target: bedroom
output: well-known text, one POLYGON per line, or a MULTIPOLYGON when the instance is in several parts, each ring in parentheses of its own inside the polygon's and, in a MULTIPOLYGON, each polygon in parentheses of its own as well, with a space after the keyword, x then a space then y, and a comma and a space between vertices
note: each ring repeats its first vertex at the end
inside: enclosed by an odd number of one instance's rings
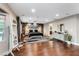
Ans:
MULTIPOLYGON (((2 3, 1 2, 0 7, 3 11, 0 10, 0 15, 1 13, 1 12, 5 11, 7 12, 2 14, 4 15, 4 14, 6 15, 5 18, 1 18, 1 20, 3 19, 8 21, 5 21, 5 22, 7 29, 8 30, 10 30, 9 33, 7 30, 6 32, 4 33, 8 33, 9 37, 7 36, 7 41, 4 40, 5 38, 3 40, 1 38, 0 40, 0 44, 1 44, 0 46, 2 47, 0 52, 1 52, 0 54, 3 55, 9 53, 11 54, 9 55, 22 56, 26 56, 30 55, 37 56, 52 56, 50 55, 54 56, 57 55, 55 56, 67 55, 71 56, 72 55, 79 55, 78 47, 79 45, 79 39, 78 41, 79 37, 78 38, 79 34, 79 30, 78 32, 79 28, 78 25, 79 19, 78 21, 79 17, 79 6, 78 8, 79 4, 77 3, 65 3, 67 4, 63 3, 2 3), (65 39, 65 35, 66 33, 67 37, 65 39), (2 46, 3 44, 4 46, 3 48, 2 46), (3 43, 7 42, 6 43, 6 44, 3 43), (65 52, 67 51, 68 53, 65 52), (76 50, 75 48, 76 46, 76 50), (7 49, 4 49, 5 48, 7 49), (9 40, 8 39, 9 38, 9 40)), ((1 37, 2 38, 1 34, 0 32, 0 39, 1 37)), ((2 28, 0 28, 0 29, 4 29, 2 28)))

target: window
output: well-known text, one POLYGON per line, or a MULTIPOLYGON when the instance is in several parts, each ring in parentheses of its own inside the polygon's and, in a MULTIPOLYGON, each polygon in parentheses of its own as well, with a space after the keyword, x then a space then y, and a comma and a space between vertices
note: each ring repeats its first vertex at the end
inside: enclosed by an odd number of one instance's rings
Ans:
POLYGON ((0 41, 4 40, 3 39, 4 27, 4 18, 5 16, 0 15, 0 41))

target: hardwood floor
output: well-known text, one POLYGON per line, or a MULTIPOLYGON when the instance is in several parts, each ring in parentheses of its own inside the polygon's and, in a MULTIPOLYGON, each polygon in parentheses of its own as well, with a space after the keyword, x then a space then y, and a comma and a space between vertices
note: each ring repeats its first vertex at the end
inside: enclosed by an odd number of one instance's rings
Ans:
POLYGON ((23 45, 24 46, 20 48, 20 51, 15 50, 14 53, 15 56, 79 56, 79 46, 77 46, 73 45, 68 47, 68 46, 63 44, 63 43, 56 41, 49 41, 45 42, 42 42, 29 44, 26 43, 23 45))

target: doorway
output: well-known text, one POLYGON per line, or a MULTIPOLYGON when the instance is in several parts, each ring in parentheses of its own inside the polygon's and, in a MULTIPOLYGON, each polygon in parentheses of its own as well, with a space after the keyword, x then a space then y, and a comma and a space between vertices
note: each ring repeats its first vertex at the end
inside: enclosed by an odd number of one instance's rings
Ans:
POLYGON ((7 13, 1 9, 0 10, 0 55, 4 55, 8 53, 9 49, 9 27, 7 25, 7 15, 6 17, 7 13))

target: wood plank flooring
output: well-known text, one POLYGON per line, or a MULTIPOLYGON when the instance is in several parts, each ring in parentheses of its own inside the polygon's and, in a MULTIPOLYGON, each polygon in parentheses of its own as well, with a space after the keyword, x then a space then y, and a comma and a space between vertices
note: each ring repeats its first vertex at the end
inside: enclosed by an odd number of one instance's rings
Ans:
POLYGON ((14 53, 15 56, 79 56, 79 46, 71 45, 73 46, 68 46, 63 44, 63 43, 56 41, 48 41, 46 42, 42 42, 29 44, 25 43, 23 46, 23 47, 20 48, 20 51, 15 50, 14 53))

